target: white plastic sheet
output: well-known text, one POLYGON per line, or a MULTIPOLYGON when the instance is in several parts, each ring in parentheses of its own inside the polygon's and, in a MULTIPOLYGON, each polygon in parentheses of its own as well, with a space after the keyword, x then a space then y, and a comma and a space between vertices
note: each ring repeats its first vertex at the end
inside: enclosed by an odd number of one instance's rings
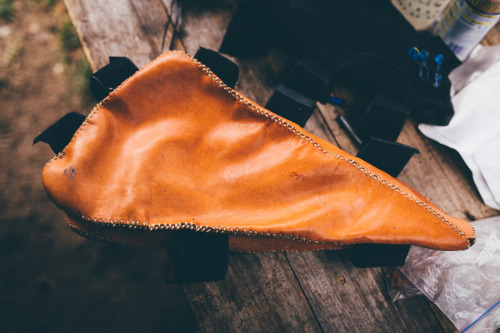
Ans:
POLYGON ((466 251, 437 251, 414 246, 410 250, 405 265, 400 268, 401 272, 425 295, 438 306, 457 328, 460 332, 500 332, 500 216, 473 222, 476 232, 477 239, 476 244, 466 251))

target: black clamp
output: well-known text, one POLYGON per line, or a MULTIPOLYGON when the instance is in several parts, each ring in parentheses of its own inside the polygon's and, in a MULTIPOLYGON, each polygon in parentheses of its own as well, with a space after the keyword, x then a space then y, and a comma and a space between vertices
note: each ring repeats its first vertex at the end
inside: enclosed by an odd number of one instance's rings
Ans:
POLYGON ((373 98, 367 108, 365 113, 357 117, 352 116, 351 118, 343 116, 339 116, 338 120, 341 127, 345 130, 355 143, 361 146, 374 137, 390 141, 396 141, 406 121, 410 114, 410 108, 378 92, 373 98))
POLYGON ((76 112, 72 112, 67 114, 62 117, 36 137, 33 142, 33 145, 39 142, 44 142, 48 144, 51 148, 55 154, 57 154, 62 151, 71 140, 73 136, 76 131, 82 124, 86 117, 82 114, 76 112))
POLYGON ((265 106, 269 110, 303 127, 313 112, 317 101, 325 103, 331 90, 331 81, 327 65, 317 58, 310 55, 304 55, 297 63, 288 74, 284 80, 277 88, 271 96, 265 106))
POLYGON ((109 57, 109 64, 99 70, 90 77, 90 89, 96 101, 101 101, 106 97, 124 81, 135 73, 139 69, 128 57, 109 57))
POLYGON ((210 68, 212 72, 216 74, 228 87, 234 88, 237 82, 239 75, 239 69, 237 65, 233 62, 226 58, 220 55, 219 53, 212 50, 200 47, 196 53, 194 57, 196 59, 210 68))
POLYGON ((297 92, 289 88, 282 84, 280 84, 269 99, 265 106, 265 108, 303 127, 313 112, 316 102, 312 99, 297 92))

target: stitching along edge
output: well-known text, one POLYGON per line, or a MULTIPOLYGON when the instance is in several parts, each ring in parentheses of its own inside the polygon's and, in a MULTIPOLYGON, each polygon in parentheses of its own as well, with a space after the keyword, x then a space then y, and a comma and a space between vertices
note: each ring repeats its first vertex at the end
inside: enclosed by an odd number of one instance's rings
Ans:
MULTIPOLYGON (((80 228, 75 224, 73 224, 69 218, 66 217, 67 223, 72 230, 76 233, 82 237, 98 241, 111 242, 117 244, 133 246, 137 245, 130 242, 118 241, 114 239, 108 238, 96 233, 91 233, 84 229, 80 228)), ((313 251, 332 250, 328 247, 323 248, 318 248, 303 250, 296 250, 292 249, 282 250, 272 250, 250 251, 240 251, 230 250, 230 252, 237 253, 263 253, 290 252, 308 252, 313 251)), ((334 245, 345 246, 345 248, 350 248, 351 245, 355 245, 354 243, 350 244, 331 243, 319 242, 313 242, 317 244, 334 245)), ((169 231, 174 231, 180 229, 178 228, 173 228, 169 231)), ((106 224, 106 226, 110 227, 110 224, 106 224)), ((167 231, 167 228, 161 228, 167 231)), ((179 228, 181 229, 185 229, 187 228, 179 228)), ((238 234, 234 233, 236 235, 242 235, 238 234)), ((84 220, 83 222, 88 222, 84 220)))
MULTIPOLYGON (((256 104, 248 99, 237 91, 228 86, 205 65, 190 55, 181 51, 175 50, 163 53, 148 64, 137 71, 132 75, 121 83, 117 88, 112 91, 92 109, 84 121, 74 134, 72 138, 62 151, 57 154, 44 165, 44 169, 53 161, 64 157, 66 149, 70 146, 81 129, 96 112, 100 108, 108 101, 112 98, 114 94, 136 74, 147 69, 158 59, 169 54, 176 53, 186 57, 194 64, 198 66, 217 86, 233 97, 236 101, 244 104, 248 109, 261 115, 282 126, 312 145, 319 150, 328 156, 347 162, 365 175, 408 199, 421 207, 438 219, 446 223, 450 228, 456 232, 463 238, 467 238, 467 249, 472 245, 470 241, 471 237, 475 238, 475 228, 473 227, 473 235, 467 235, 459 228, 439 213, 424 202, 420 201, 402 190, 397 186, 365 168, 353 159, 339 154, 334 154, 329 152, 318 143, 282 118, 256 104)), ((234 234, 258 235, 258 231, 246 231, 244 227, 240 233, 238 228, 234 228, 235 232, 231 231, 226 231, 226 227, 218 226, 212 227, 206 226, 198 226, 194 231, 209 232, 230 232, 234 234)), ((302 241, 308 243, 343 245, 349 245, 357 243, 326 242, 309 240, 305 238, 290 236, 265 233, 262 236, 295 240, 302 241)), ((192 222, 182 222, 178 224, 159 224, 171 230, 177 230, 186 224, 192 222)), ((134 225, 146 229, 157 230, 158 225, 146 226, 146 221, 143 221, 143 226, 134 225)), ((82 220, 92 221, 96 222, 96 218, 82 216, 82 220)), ((123 226, 120 224, 116 224, 117 218, 114 224, 112 218, 108 224, 105 218, 105 224, 123 226)), ((70 214, 80 217, 80 214, 70 212, 70 214)))
MULTIPOLYGON (((108 219, 85 217, 87 216, 69 212, 69 215, 83 223, 92 223, 98 226, 109 227, 118 227, 132 229, 155 231, 163 231, 190 230, 198 232, 204 232, 225 233, 237 235, 242 235, 258 237, 269 237, 315 244, 342 245, 340 246, 358 244, 356 243, 327 242, 308 239, 299 235, 289 235, 281 233, 278 234, 253 230, 244 228, 236 228, 220 226, 198 225, 192 222, 181 222, 176 224, 168 223, 160 223, 147 225, 146 221, 141 222, 139 219, 135 220, 113 219, 108 219)), ((79 228, 67 217, 67 222, 70 227, 90 237, 94 236, 102 240, 111 240, 88 232, 79 228)))

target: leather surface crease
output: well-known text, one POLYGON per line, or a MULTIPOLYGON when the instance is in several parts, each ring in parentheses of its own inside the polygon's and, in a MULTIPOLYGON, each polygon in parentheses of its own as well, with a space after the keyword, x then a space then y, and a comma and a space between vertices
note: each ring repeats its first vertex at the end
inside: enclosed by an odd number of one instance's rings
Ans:
POLYGON ((185 229, 200 232, 225 232, 230 234, 230 248, 239 251, 332 249, 360 243, 409 244, 443 250, 459 250, 468 248, 475 239, 473 227, 465 221, 447 215, 416 191, 367 163, 310 134, 297 125, 268 111, 227 86, 206 67, 194 59, 180 52, 167 52, 132 76, 93 109, 63 151, 48 162, 42 172, 43 184, 48 194, 58 207, 66 212, 70 226, 82 236, 130 244, 149 245, 160 244, 175 236, 175 230, 185 229))

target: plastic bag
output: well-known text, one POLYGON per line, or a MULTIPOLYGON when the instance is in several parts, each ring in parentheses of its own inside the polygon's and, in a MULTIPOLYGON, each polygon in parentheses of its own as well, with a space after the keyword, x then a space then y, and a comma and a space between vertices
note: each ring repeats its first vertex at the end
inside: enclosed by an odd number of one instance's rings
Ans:
POLYGON ((423 295, 421 291, 408 280, 405 275, 402 274, 400 270, 394 267, 385 269, 385 281, 388 294, 393 303, 399 300, 409 298, 415 296, 423 295))
POLYGON ((401 272, 425 295, 440 308, 457 328, 462 332, 500 332, 500 216, 474 222, 477 239, 476 244, 466 251, 437 251, 414 246, 410 250, 405 265, 400 268, 401 272))

